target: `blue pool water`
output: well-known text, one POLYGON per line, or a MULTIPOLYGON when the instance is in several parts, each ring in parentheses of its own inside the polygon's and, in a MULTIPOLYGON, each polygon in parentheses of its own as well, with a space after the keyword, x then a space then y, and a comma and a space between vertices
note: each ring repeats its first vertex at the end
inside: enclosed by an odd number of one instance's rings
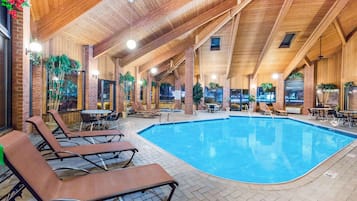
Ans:
POLYGON ((353 141, 353 137, 349 136, 330 130, 296 121, 291 119, 279 118, 273 118, 232 117, 227 119, 223 119, 203 121, 156 125, 140 132, 140 135, 181 159, 204 172, 220 177, 244 182, 261 183, 266 184, 286 182, 294 179, 303 175, 323 161, 353 141))

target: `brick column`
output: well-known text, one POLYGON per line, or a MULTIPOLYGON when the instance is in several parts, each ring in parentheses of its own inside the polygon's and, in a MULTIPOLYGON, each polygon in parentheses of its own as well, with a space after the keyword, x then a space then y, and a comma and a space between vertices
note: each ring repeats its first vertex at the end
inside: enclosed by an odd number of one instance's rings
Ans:
POLYGON ((97 105, 98 99, 97 101, 98 85, 98 77, 93 76, 93 71, 98 70, 98 60, 93 58, 93 46, 84 46, 83 50, 84 54, 84 60, 83 65, 86 72, 86 89, 85 108, 88 109, 97 109, 97 105))
POLYGON ((157 84, 155 88, 155 109, 159 109, 161 107, 159 106, 160 100, 160 96, 159 98, 160 92, 160 87, 161 83, 159 82, 157 82, 157 84))
POLYGON ((185 59, 186 57, 185 64, 185 114, 193 114, 193 88, 194 68, 194 49, 191 45, 185 52, 185 59))
POLYGON ((115 72, 116 90, 116 110, 117 112, 121 112, 124 111, 124 92, 121 86, 120 85, 119 79, 120 77, 120 73, 122 73, 122 69, 120 65, 120 61, 117 57, 115 60, 115 72))
POLYGON ((135 78, 134 91, 135 97, 134 102, 140 102, 140 93, 141 87, 140 83, 141 79, 141 75, 139 71, 139 66, 135 67, 135 78))
POLYGON ((226 109, 224 108, 229 107, 230 90, 230 79, 226 78, 228 79, 224 79, 223 84, 223 100, 222 109, 226 109))
POLYGON ((14 129, 21 130, 25 132, 30 132, 30 125, 24 122, 29 117, 29 113, 30 85, 29 87, 30 79, 30 68, 29 55, 26 55, 25 47, 26 48, 29 46, 30 36, 30 8, 25 7, 22 12, 18 12, 17 19, 12 19, 12 107, 12 126, 14 129))
POLYGON ((152 83, 152 78, 150 73, 148 73, 147 76, 147 80, 146 95, 146 101, 147 109, 151 109, 151 102, 152 98, 151 100, 152 83))
POLYGON ((276 89, 276 104, 279 110, 280 109, 284 109, 285 107, 284 108, 285 102, 285 95, 284 97, 285 85, 284 78, 283 74, 279 74, 279 76, 276 89))
POLYGON ((32 104, 32 115, 35 116, 42 116, 43 112, 42 109, 43 91, 42 93, 43 83, 43 74, 44 70, 42 65, 38 65, 40 66, 32 66, 32 104))
POLYGON ((315 106, 316 94, 315 88, 316 84, 316 67, 317 63, 315 61, 313 64, 309 66, 305 66, 304 71, 304 97, 303 114, 308 114, 308 113, 307 109, 315 106))

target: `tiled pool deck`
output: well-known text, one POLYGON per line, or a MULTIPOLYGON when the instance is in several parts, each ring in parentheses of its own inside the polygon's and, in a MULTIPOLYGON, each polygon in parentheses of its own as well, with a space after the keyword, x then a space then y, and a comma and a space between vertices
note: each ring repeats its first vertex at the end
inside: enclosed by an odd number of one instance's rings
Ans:
MULTIPOLYGON (((162 117, 148 118, 141 118, 129 117, 125 119, 120 119, 119 128, 124 132, 126 136, 124 140, 129 141, 140 150, 132 161, 135 166, 144 164, 157 163, 161 165, 179 182, 179 186, 176 190, 173 197, 172 201, 197 201, 201 200, 214 201, 322 201, 357 201, 357 140, 346 148, 338 153, 308 174, 298 180, 284 184, 276 185, 260 185, 248 184, 224 179, 209 175, 196 169, 162 149, 154 145, 137 134, 136 132, 156 123, 173 122, 190 120, 220 118, 230 115, 261 115, 256 113, 252 114, 245 112, 226 112, 208 113, 204 111, 200 111, 194 115, 185 115, 179 112, 169 113, 162 113, 162 117)), ((143 193, 130 194, 119 199, 127 201, 131 200, 136 201, 154 201, 165 200, 165 197, 168 193, 169 188, 162 188, 157 190, 149 190, 143 193)), ((288 116, 321 125, 331 126, 328 121, 324 122, 317 120, 309 120, 307 116, 297 115, 290 115, 288 116)), ((341 126, 341 129, 353 132, 357 135, 357 127, 350 128, 341 126)), ((30 196, 25 192, 24 200, 31 200, 30 196)))
MULTIPOLYGON (((124 130, 129 141, 133 143, 139 150, 139 154, 135 157, 134 164, 138 165, 156 162, 161 165, 179 182, 179 186, 176 191, 172 200, 177 201, 182 201, 186 200, 195 201, 199 200, 218 201, 224 200, 239 201, 318 201, 350 201, 357 200, 357 141, 356 141, 311 172, 305 176, 295 181, 284 184, 276 185, 259 185, 247 184, 228 180, 215 177, 202 172, 194 168, 188 164, 137 135, 136 132, 154 123, 161 123, 158 117, 154 119, 136 118, 130 118, 122 120, 120 124, 120 129, 124 130)), ((168 122, 201 119, 225 117, 229 115, 248 115, 248 112, 227 112, 209 113, 201 111, 194 115, 186 115, 178 113, 170 113, 167 119, 168 113, 162 113, 161 122, 168 122)), ((135 194, 131 196, 125 196, 123 200, 161 200, 158 196, 153 193, 145 193, 145 195, 139 194, 135 194)), ((290 117, 313 122, 311 123, 330 125, 328 121, 324 122, 317 120, 309 120, 307 116, 295 115, 289 115, 290 117)), ((357 128, 340 127, 346 130, 357 133, 357 128)))

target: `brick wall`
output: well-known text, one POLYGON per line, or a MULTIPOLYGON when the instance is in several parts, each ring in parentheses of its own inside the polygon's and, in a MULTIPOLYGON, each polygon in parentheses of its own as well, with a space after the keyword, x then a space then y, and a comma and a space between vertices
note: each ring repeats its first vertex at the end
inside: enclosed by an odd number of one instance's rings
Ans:
POLYGON ((194 49, 193 47, 189 47, 185 52, 186 61, 185 62, 185 107, 185 114, 193 114, 193 87, 194 67, 194 49))
POLYGON ((29 116, 29 99, 30 91, 29 80, 30 82, 29 56, 25 54, 25 47, 28 47, 29 42, 30 38, 30 8, 24 8, 23 12, 18 12, 18 17, 12 21, 12 125, 14 129, 21 130, 25 132, 30 132, 30 125, 25 123, 25 121, 29 116))
POLYGON ((32 104, 32 115, 35 116, 41 116, 42 114, 42 108, 43 90, 42 92, 43 84, 43 67, 41 66, 33 66, 32 69, 32 104))
POLYGON ((93 58, 93 46, 84 46, 83 51, 84 57, 83 55, 84 60, 83 65, 84 68, 87 73, 86 78, 86 96, 85 100, 86 104, 85 103, 86 107, 85 109, 97 109, 97 105, 98 97, 97 99, 98 87, 98 77, 96 77, 92 76, 94 70, 98 70, 98 60, 93 58))

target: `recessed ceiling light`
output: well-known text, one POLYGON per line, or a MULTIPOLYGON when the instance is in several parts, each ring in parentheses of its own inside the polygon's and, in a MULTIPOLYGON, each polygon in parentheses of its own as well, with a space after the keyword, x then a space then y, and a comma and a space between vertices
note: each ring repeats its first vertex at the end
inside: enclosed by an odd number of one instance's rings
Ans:
POLYGON ((153 74, 156 74, 158 70, 156 67, 152 67, 154 68, 151 68, 150 72, 153 74))
POLYGON ((279 74, 277 73, 273 73, 272 75, 272 79, 277 80, 279 78, 279 74))
POLYGON ((128 0, 129 3, 134 3, 134 0, 128 0))

